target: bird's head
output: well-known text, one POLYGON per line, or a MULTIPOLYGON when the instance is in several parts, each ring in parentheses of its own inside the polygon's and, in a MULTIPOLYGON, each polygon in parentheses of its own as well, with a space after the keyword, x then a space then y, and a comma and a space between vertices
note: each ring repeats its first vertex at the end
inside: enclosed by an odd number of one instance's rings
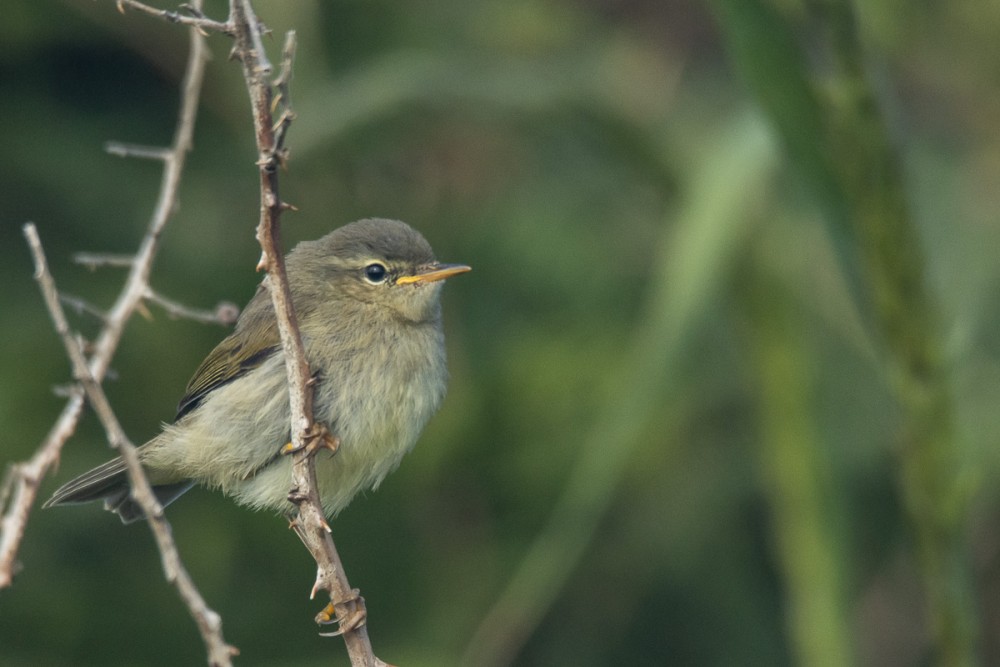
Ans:
POLYGON ((315 241, 301 243, 288 257, 290 275, 294 271, 299 290, 305 290, 304 285, 315 284, 318 297, 323 301, 350 299, 383 308, 385 312, 404 320, 417 323, 435 319, 438 315, 439 294, 443 279, 471 270, 469 266, 458 264, 444 264, 437 261, 429 244, 421 234, 403 222, 384 219, 364 219, 341 227, 315 241))

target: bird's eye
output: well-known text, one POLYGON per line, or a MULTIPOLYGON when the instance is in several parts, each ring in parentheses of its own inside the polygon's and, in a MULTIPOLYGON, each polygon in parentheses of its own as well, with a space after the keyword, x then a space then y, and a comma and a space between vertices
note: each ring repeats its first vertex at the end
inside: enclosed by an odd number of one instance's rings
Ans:
POLYGON ((385 266, 379 263, 371 263, 364 268, 364 275, 367 281, 373 284, 378 284, 384 282, 387 276, 387 270, 385 266))

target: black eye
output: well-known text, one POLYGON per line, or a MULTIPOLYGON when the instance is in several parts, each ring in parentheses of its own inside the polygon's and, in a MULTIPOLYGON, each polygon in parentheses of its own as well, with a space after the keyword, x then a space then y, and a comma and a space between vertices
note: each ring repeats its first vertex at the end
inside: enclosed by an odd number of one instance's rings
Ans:
POLYGON ((371 263, 364 268, 364 274, 366 279, 373 284, 381 283, 385 281, 387 274, 387 270, 385 266, 379 263, 371 263))

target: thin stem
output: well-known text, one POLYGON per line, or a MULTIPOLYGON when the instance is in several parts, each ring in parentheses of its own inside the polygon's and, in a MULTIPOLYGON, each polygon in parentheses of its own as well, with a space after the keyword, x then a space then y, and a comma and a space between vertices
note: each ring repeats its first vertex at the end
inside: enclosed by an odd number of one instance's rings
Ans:
MULTIPOLYGON (((149 276, 163 229, 177 205, 179 183, 187 153, 190 149, 207 56, 201 30, 192 30, 188 61, 181 93, 181 104, 176 129, 169 153, 163 156, 164 168, 159 197, 146 233, 135 256, 125 263, 130 270, 122 291, 107 315, 88 362, 78 342, 69 330, 34 225, 25 225, 25 233, 35 258, 36 272, 55 323, 74 365, 74 374, 104 423, 111 444, 118 447, 128 466, 128 473, 135 497, 146 512, 161 554, 167 579, 175 584, 197 623, 207 647, 209 664, 224 667, 230 664, 236 650, 226 644, 221 633, 221 621, 217 614, 207 607, 182 565, 167 524, 146 480, 135 450, 117 423, 100 386, 107 372, 127 322, 135 311, 141 307, 149 286, 149 276)), ((46 439, 29 461, 12 467, 14 479, 0 526, 0 588, 10 585, 17 567, 16 556, 41 479, 58 460, 63 445, 76 428, 84 406, 84 391, 74 391, 46 439)), ((200 0, 196 0, 190 11, 200 15, 200 0)))
POLYGON ((330 436, 314 422, 311 374, 294 311, 286 274, 280 236, 280 215, 288 206, 281 201, 278 186, 278 169, 284 157, 283 140, 293 116, 288 108, 289 99, 287 88, 295 42, 294 32, 287 34, 284 51, 284 63, 278 81, 285 113, 277 127, 272 117, 273 85, 268 79, 272 70, 259 38, 262 30, 249 0, 231 0, 230 21, 234 27, 236 43, 234 52, 241 62, 250 100, 258 152, 261 194, 261 212, 256 234, 263 253, 257 267, 268 272, 266 283, 272 298, 288 374, 291 437, 294 449, 290 498, 299 506, 294 528, 317 563, 317 576, 313 591, 326 590, 332 603, 318 617, 323 623, 330 613, 337 614, 352 666, 376 667, 385 664, 374 655, 363 619, 365 615, 363 600, 349 585, 323 513, 315 472, 315 439, 330 436))
POLYGON ((122 268, 131 268, 135 263, 136 259, 134 255, 125 255, 106 253, 100 253, 78 252, 73 255, 73 261, 91 270, 105 267, 122 268))
POLYGON ((214 310, 199 309, 190 307, 168 298, 150 288, 146 291, 146 300, 163 308, 170 317, 187 319, 202 323, 229 326, 235 323, 239 315, 239 307, 230 302, 220 302, 214 310))
POLYGON ((102 322, 106 322, 107 318, 106 313, 97 307, 83 299, 66 293, 60 293, 59 300, 70 308, 79 315, 86 314, 102 322))
POLYGON ((16 560, 21 542, 41 481, 50 469, 58 462, 63 445, 75 431, 84 406, 84 393, 78 390, 73 392, 53 426, 35 453, 28 461, 14 464, 10 467, 11 488, 3 506, 4 512, 0 524, 0 589, 10 586, 21 565, 16 560))
POLYGON ((172 150, 168 148, 145 146, 133 144, 127 144, 119 142, 108 142, 104 144, 104 149, 108 154, 124 158, 135 158, 162 161, 169 159, 172 154, 172 150))
POLYGON ((189 26, 198 30, 200 35, 205 36, 205 31, 211 31, 231 35, 233 26, 228 22, 221 22, 209 19, 201 13, 201 0, 190 5, 181 5, 188 10, 190 15, 187 15, 172 11, 159 9, 134 0, 117 0, 117 6, 120 12, 124 13, 127 8, 173 23, 189 26))
POLYGON ((221 617, 206 604, 183 564, 172 537, 170 526, 148 480, 143 471, 137 449, 124 432, 100 384, 91 374, 84 354, 66 319, 54 281, 49 270, 41 243, 34 225, 28 222, 23 229, 33 255, 35 273, 57 332, 62 340, 73 367, 74 378, 82 385, 89 401, 103 425, 109 442, 119 453, 125 461, 132 496, 142 508, 159 549, 166 579, 174 584, 195 620, 208 650, 209 664, 221 667, 231 665, 231 656, 238 652, 226 643, 221 633, 221 617))
POLYGON ((733 255, 740 249, 752 220, 750 214, 759 192, 767 186, 777 159, 769 137, 755 119, 740 119, 710 152, 704 164, 692 166, 693 181, 688 206, 664 235, 646 300, 644 318, 638 323, 618 372, 608 381, 606 409, 594 416, 547 522, 480 623, 460 663, 472 667, 497 667, 516 663, 516 657, 583 560, 625 474, 630 457, 643 442, 642 433, 652 416, 662 414, 663 404, 677 385, 663 385, 679 375, 676 371, 684 345, 703 316, 703 310, 728 274, 733 255), (635 400, 617 400, 627 394, 635 400), (732 188, 731 183, 741 183, 744 187, 732 188))
POLYGON ((787 288, 773 269, 774 257, 794 256, 795 248, 779 245, 780 240, 768 238, 766 231, 758 237, 741 286, 751 344, 750 357, 756 369, 757 382, 755 388, 761 431, 758 447, 762 484, 772 515, 773 550, 784 575, 784 596, 788 610, 785 619, 796 663, 805 667, 836 667, 854 664, 853 636, 847 613, 844 555, 849 552, 839 514, 842 502, 836 491, 832 462, 822 433, 816 426, 815 413, 818 375, 810 361, 809 336, 787 288))

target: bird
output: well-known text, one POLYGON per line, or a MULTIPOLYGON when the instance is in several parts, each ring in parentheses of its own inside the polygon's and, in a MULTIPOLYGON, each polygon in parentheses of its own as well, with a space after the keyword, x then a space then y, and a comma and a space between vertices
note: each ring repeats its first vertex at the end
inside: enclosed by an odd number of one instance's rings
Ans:
MULTIPOLYGON (((300 242, 286 257, 287 278, 308 362, 314 375, 314 416, 339 442, 335 455, 316 457, 316 469, 321 503, 327 516, 337 515, 360 491, 375 489, 413 447, 427 421, 437 411, 444 397, 448 378, 440 302, 443 279, 471 270, 468 265, 439 263, 425 237, 404 222, 369 217, 340 227, 317 240, 300 242)), ((242 506, 288 513, 291 483, 290 414, 286 367, 266 276, 240 315, 232 332, 210 352, 195 372, 179 402, 175 419, 136 451, 159 502, 165 506, 197 484, 219 490, 242 506)), ((145 517, 131 493, 124 462, 119 456, 58 487, 44 507, 100 500, 126 524, 145 517)))

